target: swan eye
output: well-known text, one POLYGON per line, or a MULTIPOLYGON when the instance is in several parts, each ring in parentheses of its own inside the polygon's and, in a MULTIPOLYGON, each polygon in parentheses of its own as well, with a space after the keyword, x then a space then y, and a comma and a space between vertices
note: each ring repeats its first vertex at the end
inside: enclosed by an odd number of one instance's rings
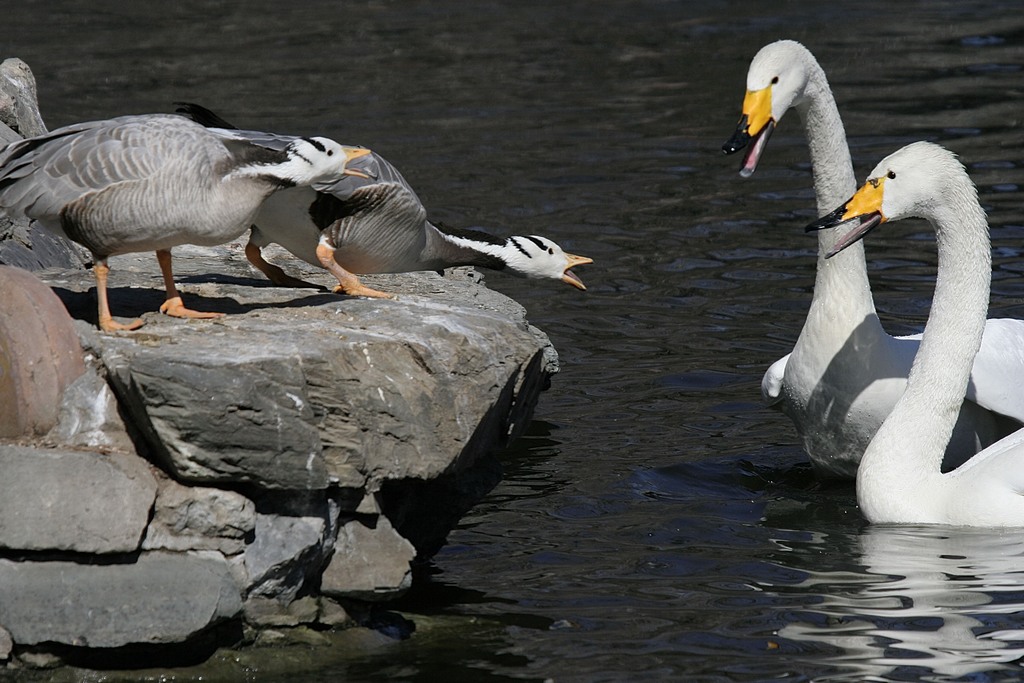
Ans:
POLYGON ((548 253, 552 255, 554 253, 552 248, 548 248, 548 253))
POLYGON ((887 174, 887 178, 892 179, 894 179, 896 176, 895 172, 890 170, 887 174))
POLYGON ((328 150, 327 152, 327 156, 333 156, 334 152, 333 150, 328 150))
POLYGON ((776 76, 771 80, 771 84, 776 84, 779 82, 779 78, 780 77, 776 76))

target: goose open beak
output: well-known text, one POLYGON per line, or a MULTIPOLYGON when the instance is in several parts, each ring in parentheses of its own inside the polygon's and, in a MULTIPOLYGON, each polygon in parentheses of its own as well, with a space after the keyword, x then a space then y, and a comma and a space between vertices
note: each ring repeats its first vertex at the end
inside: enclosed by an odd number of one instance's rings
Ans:
POLYGON ((572 267, 584 265, 593 263, 593 259, 586 257, 566 253, 568 263, 562 277, 562 281, 574 286, 581 290, 587 290, 581 279, 570 270, 572 267))
POLYGON ((355 168, 349 168, 348 163, 354 160, 371 154, 371 150, 366 148, 360 148, 343 146, 346 159, 345 160, 346 165, 343 174, 370 179, 377 177, 365 171, 356 170, 355 168))
POLYGON ((882 210, 885 176, 868 180, 846 203, 806 227, 804 231, 809 232, 835 227, 853 220, 859 219, 859 223, 838 241, 825 258, 830 258, 860 240, 876 227, 887 220, 882 210))
POLYGON ((756 91, 747 90, 743 102, 741 118, 734 133, 721 149, 726 154, 732 154, 746 147, 753 140, 742 161, 740 175, 745 178, 753 174, 776 124, 771 114, 771 85, 756 91))

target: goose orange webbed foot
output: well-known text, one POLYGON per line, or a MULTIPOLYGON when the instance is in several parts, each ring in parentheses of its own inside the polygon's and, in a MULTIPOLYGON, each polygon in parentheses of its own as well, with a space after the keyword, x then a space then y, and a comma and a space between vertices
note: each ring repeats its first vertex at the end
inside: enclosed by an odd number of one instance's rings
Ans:
POLYGON ((110 318, 105 319, 101 318, 98 322, 100 329, 106 332, 127 331, 135 330, 143 326, 144 322, 140 319, 135 319, 126 324, 120 323, 110 318))
POLYGON ((160 307, 160 312, 175 317, 183 318, 212 319, 224 317, 225 314, 217 312, 210 312, 196 311, 185 307, 180 296, 167 299, 160 307))
POLYGON ((343 294, 351 296, 360 296, 372 298, 390 299, 393 300, 397 299, 396 295, 373 289, 361 284, 344 286, 340 284, 335 286, 332 291, 338 294, 343 294))
POLYGON ((324 289, 322 286, 307 282, 289 275, 279 267, 263 259, 261 248, 250 241, 245 247, 245 255, 252 265, 261 272, 275 285, 280 287, 324 289))

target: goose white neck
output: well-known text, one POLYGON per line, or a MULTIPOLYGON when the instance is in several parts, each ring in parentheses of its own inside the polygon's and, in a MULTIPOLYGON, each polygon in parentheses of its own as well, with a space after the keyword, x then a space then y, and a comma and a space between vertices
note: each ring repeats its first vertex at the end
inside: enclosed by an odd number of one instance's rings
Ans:
POLYGON ((306 185, 310 183, 310 165, 307 161, 292 155, 286 150, 281 161, 270 163, 263 162, 244 165, 237 168, 227 178, 238 177, 265 178, 283 186, 306 185))
POLYGON ((506 238, 498 238, 485 233, 469 230, 451 231, 442 234, 444 240, 462 251, 463 263, 501 270, 505 270, 509 273, 529 278, 547 278, 560 279, 570 264, 567 256, 558 245, 545 238, 537 236, 513 236, 506 238))
POLYGON ((346 148, 327 138, 316 137, 312 138, 296 138, 282 150, 270 149, 257 145, 251 145, 243 154, 247 161, 239 165, 230 176, 263 178, 282 186, 311 185, 320 182, 335 180, 346 173, 346 164, 349 159, 365 155, 369 150, 346 148))
POLYGON ((507 268, 512 272, 520 274, 527 270, 532 257, 515 245, 516 237, 501 239, 491 239, 485 235, 475 236, 468 230, 459 235, 446 234, 445 238, 465 250, 478 256, 474 264, 494 269, 502 269, 507 268))

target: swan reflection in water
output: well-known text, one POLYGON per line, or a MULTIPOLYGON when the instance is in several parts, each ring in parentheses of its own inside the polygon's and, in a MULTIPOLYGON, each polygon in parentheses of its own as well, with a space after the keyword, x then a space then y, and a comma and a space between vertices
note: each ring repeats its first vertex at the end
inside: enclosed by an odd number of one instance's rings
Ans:
POLYGON ((993 530, 930 526, 866 526, 858 540, 865 572, 816 572, 792 590, 820 595, 821 602, 804 608, 809 620, 790 623, 778 631, 778 637, 794 641, 830 645, 839 653, 833 661, 840 669, 852 669, 862 676, 882 677, 898 668, 923 668, 953 678, 989 671, 1020 668, 1012 664, 1024 660, 1024 621, 1016 616, 1024 611, 1024 530, 993 530))

